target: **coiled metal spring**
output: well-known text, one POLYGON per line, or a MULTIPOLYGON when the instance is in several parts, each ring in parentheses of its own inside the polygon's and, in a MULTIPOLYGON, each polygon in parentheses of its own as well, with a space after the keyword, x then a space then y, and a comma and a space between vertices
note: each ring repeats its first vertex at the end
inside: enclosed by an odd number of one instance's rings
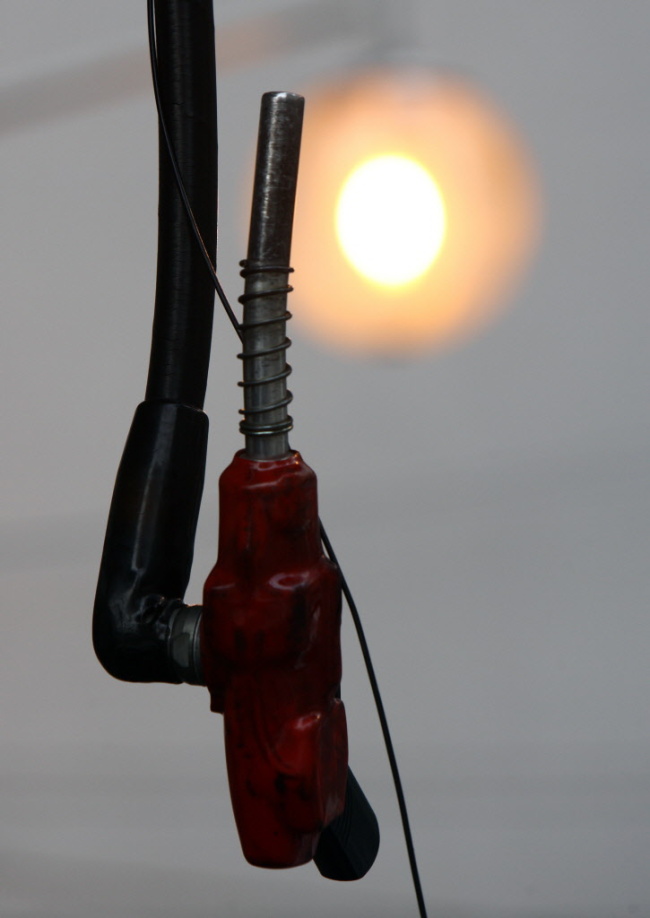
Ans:
POLYGON ((257 278, 258 283, 251 286, 247 281, 246 292, 239 297, 239 301, 244 307, 244 318, 240 326, 244 345, 243 351, 238 356, 244 363, 244 379, 238 383, 244 390, 244 407, 239 413, 243 415, 239 430, 247 437, 285 437, 293 426, 293 420, 286 410, 294 396, 286 387, 286 380, 293 370, 286 360, 286 352, 292 341, 286 335, 286 322, 292 314, 284 308, 286 297, 294 288, 288 284, 266 289, 260 282, 264 275, 287 275, 294 271, 290 266, 253 264, 244 259, 240 275, 246 279, 257 278), (273 313, 273 306, 283 311, 273 313))

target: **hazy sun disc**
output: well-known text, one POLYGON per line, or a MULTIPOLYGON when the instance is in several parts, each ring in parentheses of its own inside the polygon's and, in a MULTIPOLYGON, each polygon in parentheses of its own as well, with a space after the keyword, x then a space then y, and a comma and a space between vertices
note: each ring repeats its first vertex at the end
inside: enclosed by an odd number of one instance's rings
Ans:
POLYGON ((343 185, 338 198, 335 217, 337 238, 345 257, 355 270, 371 281, 388 286, 398 286, 414 280, 424 274, 439 254, 445 237, 446 219, 444 203, 439 189, 429 172, 416 160, 400 155, 383 155, 365 161, 350 173, 343 185))

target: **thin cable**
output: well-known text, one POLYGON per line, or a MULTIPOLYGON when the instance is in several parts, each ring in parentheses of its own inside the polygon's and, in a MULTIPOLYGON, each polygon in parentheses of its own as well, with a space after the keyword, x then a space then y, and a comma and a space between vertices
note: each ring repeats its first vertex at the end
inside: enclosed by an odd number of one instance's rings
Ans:
MULTIPOLYGON (((386 715, 368 644, 357 607, 342 569, 322 522, 319 520, 321 539, 328 556, 340 573, 342 588, 355 627, 379 720, 398 803, 408 857, 420 918, 427 918, 426 909, 403 787, 386 715)), ((177 186, 187 217, 218 296, 239 338, 243 339, 243 332, 218 278, 197 224, 188 198, 173 147, 168 132, 163 111, 157 72, 157 49, 155 35, 154 0, 147 0, 148 26, 150 59, 154 92, 160 125, 177 186)))
POLYGON ((218 297, 240 339, 244 338, 238 321, 222 287, 194 216, 186 191, 175 153, 172 145, 163 111, 162 101, 158 76, 158 60, 155 30, 154 0, 147 0, 148 33, 149 43, 149 53, 154 93, 160 127, 162 131, 167 151, 177 187, 181 199, 194 236, 213 283, 218 297))
POLYGON ((400 813, 413 883, 421 918, 427 918, 427 915, 405 797, 393 744, 377 678, 359 612, 340 564, 321 520, 320 531, 321 539, 328 556, 338 569, 341 578, 342 588, 356 631, 374 700, 388 757, 400 813))

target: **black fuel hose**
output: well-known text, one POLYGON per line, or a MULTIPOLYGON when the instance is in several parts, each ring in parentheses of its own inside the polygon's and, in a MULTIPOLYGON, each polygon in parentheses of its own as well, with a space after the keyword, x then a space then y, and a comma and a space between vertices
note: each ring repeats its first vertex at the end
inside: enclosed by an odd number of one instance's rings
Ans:
MULTIPOLYGON (((111 505, 94 608, 93 639, 98 659, 112 676, 128 681, 201 682, 196 639, 200 607, 187 607, 182 601, 189 579, 204 476, 208 421, 203 408, 209 363, 214 299, 214 288, 197 245, 177 187, 163 131, 159 128, 159 218, 157 283, 150 363, 145 400, 137 409, 121 461, 111 505)), ((168 135, 177 158, 190 204, 201 226, 204 243, 214 265, 216 253, 217 207, 217 130, 214 32, 212 0, 156 0, 155 9, 157 72, 168 135)))
MULTIPOLYGON (((175 180, 164 137, 159 131, 159 208, 157 277, 151 355, 145 400, 166 401, 203 408, 209 362, 214 300, 214 288, 196 243, 175 180)), ((158 79, 167 128, 191 207, 201 231, 206 250, 215 264, 217 225, 217 145, 216 90, 213 13, 211 0, 157 0, 155 5, 158 58, 158 79)))

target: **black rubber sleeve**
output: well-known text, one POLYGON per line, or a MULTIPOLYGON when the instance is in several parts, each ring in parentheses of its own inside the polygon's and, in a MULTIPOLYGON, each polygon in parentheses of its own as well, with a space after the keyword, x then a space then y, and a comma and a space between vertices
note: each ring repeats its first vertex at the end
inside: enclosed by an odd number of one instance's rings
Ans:
POLYGON ((137 408, 118 472, 108 522, 94 608, 93 637, 95 651, 102 665, 115 678, 137 682, 156 681, 178 683, 184 680, 171 655, 174 624, 185 607, 182 600, 190 576, 196 527, 203 485, 208 428, 208 417, 198 409, 166 403, 144 402, 137 408))

